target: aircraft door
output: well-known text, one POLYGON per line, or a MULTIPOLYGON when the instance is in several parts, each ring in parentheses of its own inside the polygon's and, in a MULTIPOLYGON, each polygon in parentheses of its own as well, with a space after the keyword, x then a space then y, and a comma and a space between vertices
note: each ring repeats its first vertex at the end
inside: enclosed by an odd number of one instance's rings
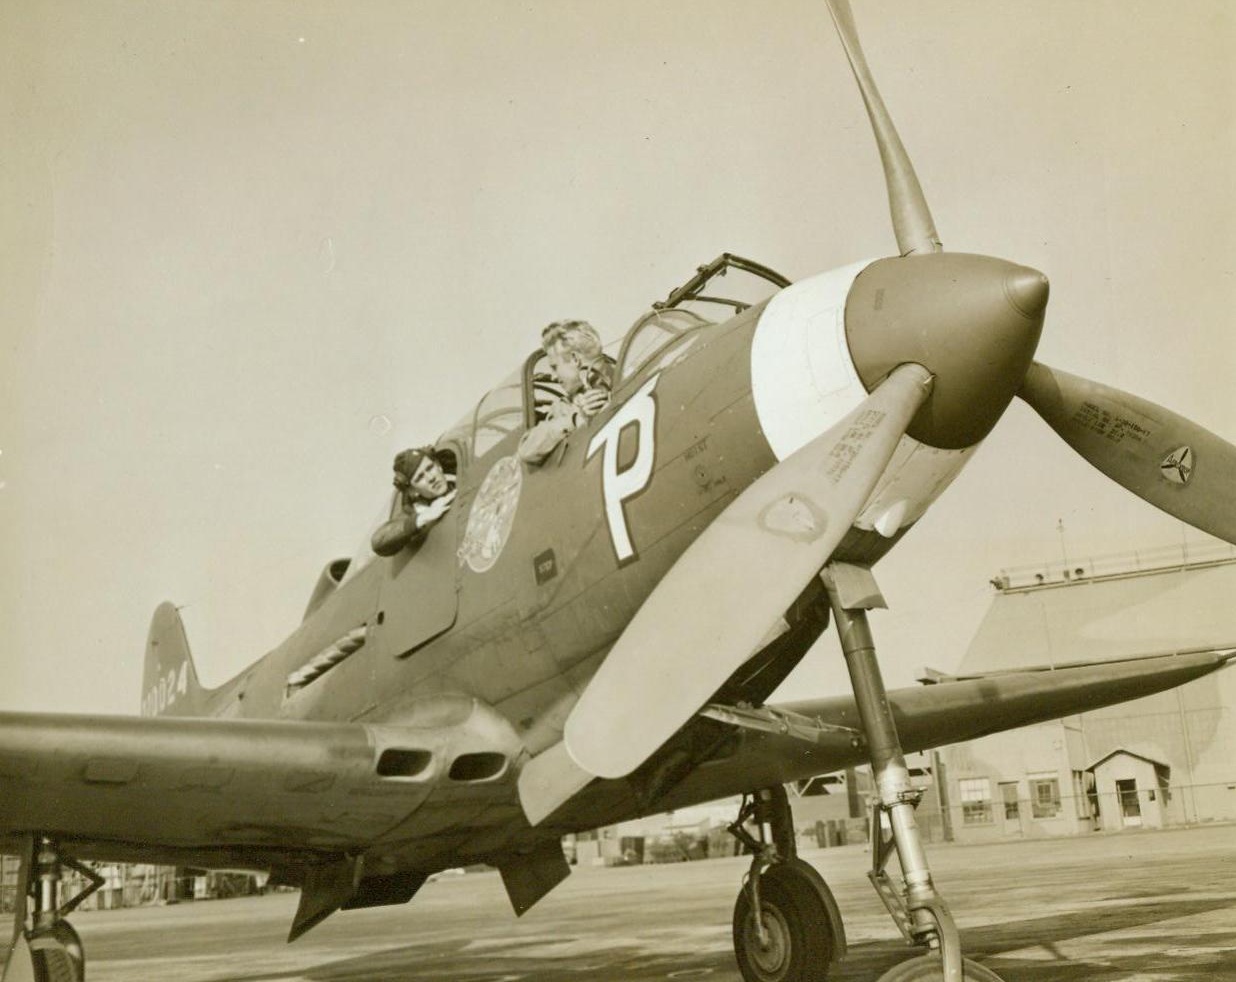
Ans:
POLYGON ((378 618, 378 629, 382 650, 391 656, 402 657, 449 629, 456 621, 458 602, 458 564, 456 556, 457 508, 452 507, 427 533, 419 543, 414 543, 386 562, 382 577, 378 618))

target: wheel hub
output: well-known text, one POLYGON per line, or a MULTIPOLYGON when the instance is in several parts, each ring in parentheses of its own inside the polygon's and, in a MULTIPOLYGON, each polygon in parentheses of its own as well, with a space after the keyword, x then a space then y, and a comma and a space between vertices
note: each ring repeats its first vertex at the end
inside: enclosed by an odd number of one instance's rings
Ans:
POLYGON ((781 912, 774 907, 763 905, 762 918, 766 942, 762 944, 759 937, 760 933, 754 919, 754 913, 748 925, 748 950, 752 965, 762 977, 771 982, 781 979, 791 956, 790 930, 781 912))

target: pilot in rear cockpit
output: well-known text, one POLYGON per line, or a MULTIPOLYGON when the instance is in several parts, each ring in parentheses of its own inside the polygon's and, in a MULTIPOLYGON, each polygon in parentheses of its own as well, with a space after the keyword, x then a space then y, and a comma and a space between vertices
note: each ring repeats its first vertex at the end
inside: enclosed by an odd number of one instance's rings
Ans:
POLYGON ((400 492, 399 512, 374 532, 371 543, 374 552, 381 556, 393 556, 409 544, 424 536, 432 526, 447 512, 455 497, 455 476, 447 472, 432 446, 402 450, 394 459, 394 485, 400 492))
POLYGON ((567 320, 551 323, 542 330, 542 346, 553 377, 535 377, 538 422, 524 434, 519 443, 518 453, 521 460, 530 464, 540 464, 557 448, 567 435, 603 410, 609 401, 613 383, 614 361, 603 352, 599 334, 587 321, 567 320))

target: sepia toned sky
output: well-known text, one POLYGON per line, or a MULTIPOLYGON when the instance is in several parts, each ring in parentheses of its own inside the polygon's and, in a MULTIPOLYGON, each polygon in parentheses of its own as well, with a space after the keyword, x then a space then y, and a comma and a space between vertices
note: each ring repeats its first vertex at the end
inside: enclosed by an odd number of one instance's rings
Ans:
MULTIPOLYGON (((649 305, 723 250, 747 255, 796 278, 895 250, 877 154, 844 57, 823 2, 482 0, 329 2, 17 1, 0 8, 0 629, 0 709, 136 712, 148 617, 164 598, 181 605, 203 682, 218 685, 293 630, 323 562, 356 551, 387 489, 390 457, 402 444, 431 440, 523 359, 547 320, 584 316, 615 338, 649 305)), ((1053 287, 1039 359, 1160 402, 1236 439, 1236 58, 1236 7, 1225 1, 853 0, 868 58, 920 176, 946 249, 991 254, 1043 269, 1053 287)), ((1110 484, 1071 453, 1023 404, 1015 403, 954 486, 876 571, 892 609, 873 618, 890 685, 908 684, 923 665, 954 669, 992 594, 987 580, 1002 567, 1206 540, 1110 484)), ((787 685, 788 697, 844 690, 843 664, 828 637, 787 685)))

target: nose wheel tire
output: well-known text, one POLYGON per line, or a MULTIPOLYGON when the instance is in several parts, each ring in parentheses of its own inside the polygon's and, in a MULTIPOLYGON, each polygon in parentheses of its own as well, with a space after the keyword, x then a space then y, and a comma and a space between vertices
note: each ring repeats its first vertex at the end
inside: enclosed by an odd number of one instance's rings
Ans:
POLYGON ((741 890, 734 908, 733 931, 736 958, 744 982, 824 982, 834 955, 828 912, 815 887, 797 866, 797 861, 771 865, 761 875, 759 885, 760 903, 765 939, 762 944, 748 886, 741 890))
MULTIPOLYGON (((879 978, 878 982, 943 982, 944 974, 942 960, 938 954, 928 954, 905 961, 891 969, 879 978)), ((999 976, 989 969, 968 959, 963 959, 963 974, 964 982, 1004 982, 999 976)))

